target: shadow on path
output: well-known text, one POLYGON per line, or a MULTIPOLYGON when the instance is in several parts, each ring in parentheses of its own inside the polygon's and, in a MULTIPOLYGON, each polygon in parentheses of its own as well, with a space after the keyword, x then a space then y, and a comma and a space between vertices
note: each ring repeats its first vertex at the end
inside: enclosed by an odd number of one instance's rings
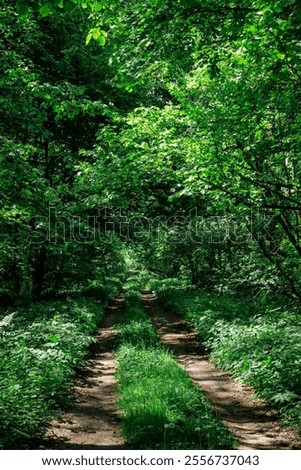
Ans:
POLYGON ((97 342, 93 345, 91 357, 86 366, 76 381, 75 394, 75 401, 61 418, 50 423, 49 429, 40 445, 47 449, 57 449, 66 450, 70 449, 95 450, 125 449, 125 443, 120 430, 120 420, 116 405, 115 363, 113 353, 113 346, 116 332, 112 327, 118 320, 122 312, 122 307, 124 299, 124 294, 120 294, 107 308, 102 322, 96 336, 97 342))

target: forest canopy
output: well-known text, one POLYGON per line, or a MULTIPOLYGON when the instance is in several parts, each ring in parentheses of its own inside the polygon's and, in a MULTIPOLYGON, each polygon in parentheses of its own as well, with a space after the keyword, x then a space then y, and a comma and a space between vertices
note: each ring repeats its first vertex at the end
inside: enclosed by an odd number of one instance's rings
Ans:
POLYGON ((39 0, 11 2, 4 0, 0 9, 1 87, 0 129, 1 191, 0 296, 3 302, 23 301, 103 283, 106 277, 124 272, 125 251, 134 253, 139 266, 168 277, 183 276, 199 287, 228 291, 277 292, 298 300, 301 294, 299 260, 301 252, 300 237, 300 29, 301 9, 299 2, 290 0, 266 1, 121 1, 39 0))

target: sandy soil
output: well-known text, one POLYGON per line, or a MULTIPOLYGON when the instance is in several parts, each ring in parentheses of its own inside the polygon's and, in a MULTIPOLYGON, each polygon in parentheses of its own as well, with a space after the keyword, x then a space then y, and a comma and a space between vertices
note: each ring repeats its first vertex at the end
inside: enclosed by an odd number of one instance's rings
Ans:
POLYGON ((249 387, 243 385, 215 367, 208 359, 201 345, 196 332, 189 327, 186 322, 177 315, 160 307, 150 291, 142 290, 142 302, 158 332, 161 341, 171 349, 180 365, 185 369, 191 378, 203 391, 212 404, 219 417, 234 435, 238 444, 238 449, 259 450, 301 449, 301 438, 297 430, 281 427, 276 411, 272 409, 262 400, 254 398, 254 391, 249 387))

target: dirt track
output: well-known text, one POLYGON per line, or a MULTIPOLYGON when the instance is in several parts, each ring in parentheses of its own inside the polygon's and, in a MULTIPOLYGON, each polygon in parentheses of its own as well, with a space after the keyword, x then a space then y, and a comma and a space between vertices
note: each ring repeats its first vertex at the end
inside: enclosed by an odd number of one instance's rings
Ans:
POLYGON ((121 313, 123 298, 121 294, 108 308, 105 316, 96 336, 97 342, 94 346, 92 357, 88 362, 81 377, 77 379, 75 391, 76 397, 75 402, 60 420, 52 422, 42 444, 46 449, 107 449, 123 449, 125 442, 121 435, 119 423, 119 415, 117 410, 116 401, 115 363, 113 353, 113 343, 116 333, 113 327, 121 313))
MULTIPOLYGON (((238 449, 257 450, 301 449, 301 437, 295 430, 282 427, 279 422, 277 413, 266 405, 264 401, 253 398, 254 391, 236 381, 220 370, 216 369, 205 354, 195 331, 190 328, 185 321, 175 314, 160 307, 152 293, 146 290, 142 291, 142 302, 152 321, 163 344, 167 345, 179 363, 187 372, 191 378, 203 391, 220 418, 234 435, 238 443, 238 449)), ((48 449, 88 449, 116 450, 126 449, 126 444, 121 434, 116 399, 115 362, 113 352, 113 342, 117 332, 112 328, 122 313, 123 294, 109 306, 103 322, 98 331, 92 357, 88 362, 83 374, 76 381, 76 401, 60 420, 52 422, 40 447, 48 449)))

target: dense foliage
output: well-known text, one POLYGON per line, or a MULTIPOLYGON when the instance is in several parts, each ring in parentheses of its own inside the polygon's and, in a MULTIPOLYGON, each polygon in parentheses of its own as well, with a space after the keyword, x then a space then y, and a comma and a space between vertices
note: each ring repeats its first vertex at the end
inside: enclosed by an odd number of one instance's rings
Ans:
MULTIPOLYGON (((277 289, 299 298, 299 256, 300 166, 299 151, 300 99, 299 95, 300 73, 299 37, 300 33, 300 7, 297 2, 287 1, 268 2, 258 1, 248 5, 225 2, 175 2, 167 11, 166 2, 144 2, 140 20, 132 27, 141 26, 135 34, 129 31, 128 36, 136 55, 130 59, 128 43, 118 51, 120 61, 125 53, 127 60, 127 73, 137 86, 163 87, 166 101, 156 106, 141 107, 126 117, 124 129, 113 147, 116 159, 126 159, 137 192, 147 193, 146 205, 170 217, 163 243, 159 243, 160 256, 159 269, 164 265, 165 274, 175 276, 181 271, 190 276, 195 284, 228 286, 227 280, 231 278, 230 289, 277 289), (151 29, 155 19, 157 27, 151 29)), ((128 2, 128 10, 132 20, 137 12, 134 3, 128 2)), ((130 184, 123 162, 120 173, 127 179, 122 188, 130 184)), ((151 268, 155 262, 147 260, 151 268)), ((127 18, 121 11, 123 21, 127 18)))
MULTIPOLYGON (((8 338, 31 337, 31 329, 56 338, 59 327, 52 320, 42 321, 43 301, 62 301, 77 292, 106 301, 125 278, 128 270, 140 273, 145 283, 149 274, 163 278, 174 277, 205 292, 241 296, 249 302, 255 298, 268 309, 271 302, 280 309, 258 317, 251 311, 242 319, 235 305, 229 302, 233 317, 229 327, 225 310, 207 319, 213 334, 205 338, 215 351, 217 361, 235 374, 245 377, 272 402, 296 403, 300 385, 295 375, 281 371, 274 345, 284 351, 288 367, 298 370, 300 354, 298 335, 290 333, 299 318, 290 311, 299 312, 301 295, 300 245, 300 122, 300 54, 301 4, 296 0, 209 0, 14 0, 2 0, 0 7, 0 305, 0 318, 6 318, 12 310, 24 319, 24 329, 13 320, 2 338, 15 366, 24 355, 21 371, 32 361, 34 371, 38 360, 29 349, 40 346, 8 338), (265 364, 266 375, 254 371, 257 359, 265 364), (237 347, 233 347, 232 338, 243 338, 237 347), (223 336, 224 328, 231 328, 232 335, 223 336), (265 392, 267 379, 271 382, 271 392, 265 392)), ((5 369, 5 398, 12 404, 25 387, 35 397, 36 381, 22 385, 22 377, 5 369)), ((149 325, 133 322, 129 328, 148 339, 149 325)), ((35 424, 49 411, 37 411, 35 424)))
POLYGON ((78 10, 58 16, 51 16, 41 19, 34 16, 19 16, 9 2, 3 2, 0 12, 0 22, 4 32, 1 36, 1 99, 0 123, 1 173, 0 186, 1 210, 0 273, 1 277, 0 296, 4 301, 25 300, 86 287, 95 281, 103 283, 105 278, 121 272, 123 267, 118 239, 107 236, 99 210, 103 200, 101 191, 93 201, 80 185, 81 166, 93 164, 94 158, 84 152, 91 147, 97 129, 110 120, 110 116, 114 111, 114 94, 109 83, 110 73, 107 64, 108 52, 93 43, 88 52, 85 48, 86 29, 89 24, 88 15, 78 10))
POLYGON ((103 280, 107 272, 122 270, 121 243, 134 242, 145 266, 164 275, 188 277, 196 285, 231 290, 276 290, 297 299, 300 295, 299 246, 300 178, 299 148, 300 102, 300 4, 291 0, 240 2, 216 2, 147 0, 142 2, 68 1, 18 1, 15 8, 9 1, 3 1, 0 16, 3 33, 1 37, 1 127, 1 297, 8 300, 35 298, 103 280))

